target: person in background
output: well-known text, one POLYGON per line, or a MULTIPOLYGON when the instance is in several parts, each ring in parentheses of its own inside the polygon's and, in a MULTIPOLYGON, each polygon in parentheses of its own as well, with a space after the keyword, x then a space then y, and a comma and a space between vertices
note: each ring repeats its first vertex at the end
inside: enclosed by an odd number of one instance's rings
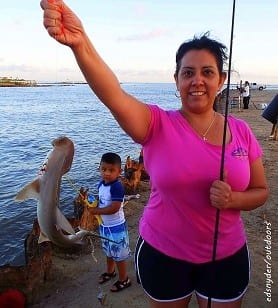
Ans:
POLYGON ((243 99, 243 109, 247 109, 249 108, 250 92, 249 82, 247 81, 245 81, 242 93, 243 99))
POLYGON ((49 35, 61 43, 70 47, 90 87, 112 114, 126 133, 136 142, 143 146, 144 164, 150 177, 151 193, 147 204, 140 219, 139 230, 140 235, 136 246, 135 263, 138 280, 149 298, 150 306, 154 308, 165 307, 170 308, 188 307, 192 294, 196 294, 199 308, 207 307, 209 297, 213 308, 239 308, 249 282, 249 256, 243 222, 239 211, 249 211, 263 205, 268 195, 268 189, 262 161, 262 149, 248 125, 242 120, 229 115, 226 136, 225 166, 224 179, 219 179, 224 123, 224 116, 212 109, 218 91, 222 88, 226 77, 223 67, 227 58, 226 47, 206 34, 192 39, 181 44, 176 53, 176 67, 174 78, 181 105, 178 110, 164 110, 159 106, 142 102, 123 90, 117 78, 98 53, 86 34, 81 21, 64 2, 56 0, 54 4, 46 0, 41 0, 41 6, 44 11, 44 25, 49 35), (220 219, 215 262, 212 261, 216 213, 220 209, 220 219))
POLYGON ((99 234, 106 239, 102 239, 102 247, 106 257, 106 263, 107 269, 99 278, 98 282, 102 284, 110 280, 116 276, 115 266, 117 266, 119 278, 112 286, 110 290, 113 292, 117 292, 127 288, 132 284, 127 274, 127 266, 126 261, 130 256, 129 240, 128 229, 123 209, 124 193, 124 188, 119 179, 122 170, 121 167, 121 157, 115 153, 109 152, 104 154, 103 153, 100 163, 100 172, 102 180, 100 182, 98 186, 99 202, 98 207, 90 208, 89 210, 92 215, 101 215, 102 222, 99 226, 99 234))

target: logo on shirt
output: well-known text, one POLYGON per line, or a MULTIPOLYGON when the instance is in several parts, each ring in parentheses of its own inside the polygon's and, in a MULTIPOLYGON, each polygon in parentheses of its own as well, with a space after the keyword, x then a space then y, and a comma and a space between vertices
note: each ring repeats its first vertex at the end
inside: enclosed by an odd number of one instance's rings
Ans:
POLYGON ((238 148, 232 151, 232 156, 239 159, 247 159, 248 157, 248 151, 245 149, 241 147, 238 147, 238 148))

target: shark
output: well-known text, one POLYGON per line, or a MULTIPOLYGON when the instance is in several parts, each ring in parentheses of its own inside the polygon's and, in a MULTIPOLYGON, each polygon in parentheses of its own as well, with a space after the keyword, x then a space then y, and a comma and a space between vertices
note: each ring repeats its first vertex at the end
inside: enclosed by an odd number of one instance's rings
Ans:
POLYGON ((82 238, 91 232, 90 231, 81 229, 76 232, 59 208, 61 180, 63 175, 67 173, 70 169, 72 164, 74 153, 74 144, 67 136, 62 136, 53 140, 52 143, 53 148, 48 154, 36 177, 32 181, 19 191, 15 198, 15 201, 20 202, 29 199, 34 199, 38 200, 37 205, 37 217, 41 232, 39 238, 38 242, 41 243, 46 241, 50 241, 60 247, 69 247, 83 244, 82 238))

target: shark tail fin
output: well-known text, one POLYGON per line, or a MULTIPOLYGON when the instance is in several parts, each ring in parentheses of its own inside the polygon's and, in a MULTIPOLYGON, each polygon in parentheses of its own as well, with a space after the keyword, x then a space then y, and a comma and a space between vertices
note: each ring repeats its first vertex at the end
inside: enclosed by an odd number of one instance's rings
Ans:
POLYGON ((39 180, 37 177, 35 180, 28 184, 22 189, 20 190, 16 196, 15 201, 19 202, 28 199, 37 199, 39 198, 40 186, 39 180))

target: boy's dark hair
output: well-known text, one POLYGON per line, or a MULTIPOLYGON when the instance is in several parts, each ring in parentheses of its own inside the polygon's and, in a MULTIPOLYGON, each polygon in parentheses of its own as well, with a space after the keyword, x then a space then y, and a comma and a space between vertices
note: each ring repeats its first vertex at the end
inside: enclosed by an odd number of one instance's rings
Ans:
POLYGON ((112 152, 108 152, 108 153, 103 154, 101 158, 101 163, 104 162, 110 164, 117 164, 121 169, 121 157, 117 154, 112 152))
POLYGON ((217 64, 217 65, 220 75, 223 71, 223 67, 225 63, 228 58, 227 53, 227 47, 221 43, 217 41, 210 38, 209 37, 210 32, 207 32, 198 38, 196 35, 192 39, 182 43, 176 53, 176 65, 175 76, 177 76, 181 65, 181 61, 183 57, 188 51, 193 50, 199 50, 204 49, 208 50, 211 54, 215 56, 217 64))

